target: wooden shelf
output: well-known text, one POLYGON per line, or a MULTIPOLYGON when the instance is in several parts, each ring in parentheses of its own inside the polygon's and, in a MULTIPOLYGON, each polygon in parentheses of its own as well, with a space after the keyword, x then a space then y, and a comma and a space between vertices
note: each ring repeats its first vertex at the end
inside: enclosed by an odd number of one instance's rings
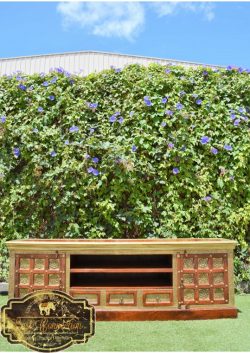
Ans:
POLYGON ((72 273, 172 273, 172 268, 73 268, 69 271, 72 273))

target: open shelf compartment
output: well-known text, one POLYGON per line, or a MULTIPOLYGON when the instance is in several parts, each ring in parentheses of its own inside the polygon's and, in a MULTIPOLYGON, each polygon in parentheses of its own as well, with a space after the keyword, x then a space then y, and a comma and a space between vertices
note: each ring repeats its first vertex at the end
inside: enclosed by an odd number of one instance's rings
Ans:
POLYGON ((87 288, 92 287, 172 287, 173 283, 172 270, 172 255, 71 255, 70 276, 70 287, 87 288))

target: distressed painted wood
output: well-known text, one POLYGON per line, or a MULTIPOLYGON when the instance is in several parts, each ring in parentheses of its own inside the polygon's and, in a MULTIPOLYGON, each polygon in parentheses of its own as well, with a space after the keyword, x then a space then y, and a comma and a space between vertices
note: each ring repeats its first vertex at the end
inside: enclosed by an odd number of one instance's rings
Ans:
POLYGON ((86 298, 90 304, 96 306, 97 320, 180 320, 237 317, 237 310, 234 306, 233 265, 233 251, 236 245, 236 241, 221 239, 213 239, 182 238, 178 239, 124 239, 114 240, 110 239, 100 240, 75 239, 41 240, 37 239, 10 241, 6 243, 10 251, 10 296, 20 297, 34 290, 45 289, 57 289, 65 291, 74 297, 86 298))

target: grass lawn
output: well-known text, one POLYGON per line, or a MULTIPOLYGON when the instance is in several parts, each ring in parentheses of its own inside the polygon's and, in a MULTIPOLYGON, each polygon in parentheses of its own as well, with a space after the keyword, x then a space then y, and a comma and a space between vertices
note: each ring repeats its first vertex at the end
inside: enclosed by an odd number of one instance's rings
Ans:
MULTIPOLYGON (((240 311, 237 319, 202 320, 192 321, 155 321, 133 322, 96 322, 96 334, 85 344, 71 346, 67 351, 149 351, 250 351, 250 295, 236 295, 236 306, 240 311)), ((0 336, 0 351, 7 351, 11 352, 20 351, 27 351, 29 350, 21 345, 12 345, 8 343, 6 339, 0 336)), ((0 305, 6 304, 7 296, 0 296, 0 305)))

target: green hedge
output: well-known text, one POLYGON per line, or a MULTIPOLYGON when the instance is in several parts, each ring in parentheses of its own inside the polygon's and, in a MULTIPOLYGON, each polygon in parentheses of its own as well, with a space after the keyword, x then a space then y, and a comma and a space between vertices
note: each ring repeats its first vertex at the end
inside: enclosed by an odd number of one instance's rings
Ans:
POLYGON ((20 73, 0 78, 0 231, 2 263, 2 277, 5 277, 6 240, 31 237, 52 238, 122 238, 175 237, 223 237, 237 240, 242 247, 250 222, 250 137, 249 133, 250 101, 250 72, 230 68, 215 70, 202 67, 190 68, 152 64, 148 68, 137 65, 131 65, 122 70, 112 69, 85 77, 73 76, 58 68, 47 75, 24 76, 20 73))

